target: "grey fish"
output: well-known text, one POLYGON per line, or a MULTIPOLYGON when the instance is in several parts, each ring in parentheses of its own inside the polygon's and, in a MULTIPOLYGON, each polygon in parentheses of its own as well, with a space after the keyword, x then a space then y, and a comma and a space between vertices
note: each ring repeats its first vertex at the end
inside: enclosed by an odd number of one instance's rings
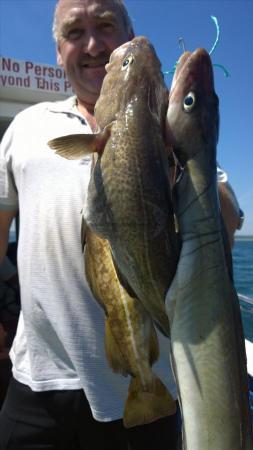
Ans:
POLYGON ((82 156, 86 152, 97 152, 98 156, 89 184, 87 205, 84 209, 84 218, 86 223, 93 232, 109 241, 120 281, 130 294, 139 299, 147 312, 166 336, 170 334, 169 322, 165 309, 165 296, 175 272, 179 253, 179 243, 175 228, 171 192, 170 188, 168 155, 164 141, 164 127, 168 101, 168 91, 161 72, 161 65, 153 47, 145 37, 138 37, 113 52, 106 68, 107 72, 95 110, 95 115, 100 131, 93 136, 81 135, 68 136, 53 140, 49 144, 57 153, 70 159, 82 156))
POLYGON ((227 250, 224 244, 223 230, 217 191, 216 166, 216 146, 218 139, 219 117, 218 97, 215 93, 212 66, 208 53, 202 49, 198 49, 193 53, 182 54, 173 80, 167 116, 167 137, 173 144, 175 153, 183 169, 182 175, 175 188, 177 215, 182 245, 177 271, 166 298, 166 308, 171 324, 171 338, 173 366, 178 386, 183 422, 183 450, 253 450, 250 416, 245 346, 238 298, 233 283, 228 263, 227 250))

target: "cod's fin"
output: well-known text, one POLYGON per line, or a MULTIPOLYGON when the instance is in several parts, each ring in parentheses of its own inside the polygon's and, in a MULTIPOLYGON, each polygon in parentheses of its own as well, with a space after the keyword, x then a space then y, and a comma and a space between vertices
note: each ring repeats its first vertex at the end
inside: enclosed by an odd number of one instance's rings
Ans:
POLYGON ((97 140, 99 135, 93 134, 77 134, 73 135, 70 135, 59 137, 49 141, 48 144, 51 149, 55 151, 56 154, 70 160, 83 158, 84 155, 93 153, 97 151, 97 140))
POLYGON ((125 376, 126 376, 130 373, 130 369, 111 331, 109 320, 110 319, 106 318, 105 323, 105 345, 106 355, 111 368, 115 373, 119 373, 125 376))
POLYGON ((76 134, 59 137, 49 141, 48 144, 51 149, 55 151, 55 153, 67 159, 81 159, 85 155, 98 152, 100 155, 103 151, 107 141, 110 135, 111 129, 112 124, 108 124, 101 132, 94 134, 76 134))
POLYGON ((165 386, 155 374, 152 385, 148 390, 143 390, 141 382, 139 378, 132 378, 129 388, 129 392, 125 407, 123 419, 124 426, 127 428, 147 424, 155 421, 161 418, 174 414, 176 411, 176 404, 173 398, 165 386))

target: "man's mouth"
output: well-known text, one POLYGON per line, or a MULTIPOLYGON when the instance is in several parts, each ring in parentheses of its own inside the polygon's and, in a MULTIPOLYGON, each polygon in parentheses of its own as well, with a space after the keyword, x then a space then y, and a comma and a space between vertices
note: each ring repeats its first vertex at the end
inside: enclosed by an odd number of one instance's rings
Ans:
POLYGON ((81 64, 81 67, 84 68, 90 68, 94 69, 99 68, 105 68, 105 66, 108 62, 108 60, 102 62, 101 61, 97 62, 95 61, 91 61, 87 63, 81 64))

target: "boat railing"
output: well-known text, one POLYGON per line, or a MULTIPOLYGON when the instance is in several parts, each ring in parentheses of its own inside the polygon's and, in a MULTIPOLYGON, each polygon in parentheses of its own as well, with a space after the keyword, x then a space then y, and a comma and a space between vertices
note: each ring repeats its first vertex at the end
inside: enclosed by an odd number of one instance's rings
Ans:
POLYGON ((239 300, 241 300, 246 303, 247 303, 252 306, 253 306, 253 298, 246 296, 242 294, 238 293, 239 300))

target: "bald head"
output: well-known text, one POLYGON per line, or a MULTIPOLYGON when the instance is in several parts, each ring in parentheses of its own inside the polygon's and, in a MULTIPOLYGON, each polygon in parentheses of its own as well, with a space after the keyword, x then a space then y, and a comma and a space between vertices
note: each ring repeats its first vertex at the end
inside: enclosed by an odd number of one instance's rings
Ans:
POLYGON ((56 42, 58 42, 60 36, 59 29, 59 17, 66 11, 71 7, 78 7, 86 5, 91 4, 95 1, 104 5, 106 2, 110 6, 114 8, 117 13, 121 16, 123 24, 128 35, 133 35, 133 28, 132 23, 125 6, 123 0, 58 0, 55 10, 53 22, 53 36, 56 42))

